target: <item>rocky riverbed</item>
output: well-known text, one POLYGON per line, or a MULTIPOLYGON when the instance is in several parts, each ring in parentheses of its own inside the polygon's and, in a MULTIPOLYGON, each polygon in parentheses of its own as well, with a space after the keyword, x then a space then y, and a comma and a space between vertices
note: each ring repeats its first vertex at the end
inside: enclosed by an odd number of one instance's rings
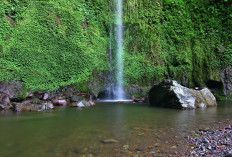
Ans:
POLYGON ((189 142, 192 144, 190 155, 195 156, 219 156, 232 157, 232 124, 231 124, 224 127, 221 127, 215 130, 207 129, 200 129, 195 135, 195 137, 188 137, 189 142))
POLYGON ((8 83, 0 82, 0 110, 12 110, 17 112, 32 111, 39 111, 50 110, 65 106, 79 107, 80 108, 87 107, 95 105, 94 99, 92 95, 88 93, 84 93, 78 92, 75 90, 74 86, 70 86, 64 87, 58 90, 53 92, 33 91, 24 91, 24 85, 18 82, 13 81, 8 83))

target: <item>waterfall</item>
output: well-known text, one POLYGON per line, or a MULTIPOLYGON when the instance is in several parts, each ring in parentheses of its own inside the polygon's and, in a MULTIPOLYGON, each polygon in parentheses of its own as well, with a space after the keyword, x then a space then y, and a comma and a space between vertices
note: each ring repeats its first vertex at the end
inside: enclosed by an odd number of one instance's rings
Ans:
POLYGON ((116 93, 115 91, 116 98, 117 100, 121 100, 125 99, 125 95, 123 83, 123 67, 124 69, 123 56, 124 51, 123 44, 123 8, 123 0, 116 0, 116 82, 116 93))

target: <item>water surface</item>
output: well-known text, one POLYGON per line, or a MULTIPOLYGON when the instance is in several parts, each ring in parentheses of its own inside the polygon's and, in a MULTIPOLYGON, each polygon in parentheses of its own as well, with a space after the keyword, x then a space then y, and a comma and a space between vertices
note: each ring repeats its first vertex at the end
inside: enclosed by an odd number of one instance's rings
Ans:
POLYGON ((136 154, 140 155, 146 152, 166 153, 174 151, 175 147, 179 147, 185 136, 191 135, 195 131, 200 128, 209 128, 221 122, 231 122, 232 116, 232 102, 220 103, 218 107, 214 107, 210 108, 193 110, 180 110, 152 107, 147 104, 120 104, 108 103, 99 103, 93 107, 82 109, 68 107, 46 112, 26 112, 24 113, 0 112, 0 157, 49 157, 53 156, 57 157, 74 156, 131 156, 136 154), (108 138, 118 139, 118 143, 112 144, 104 144, 100 141, 108 138))

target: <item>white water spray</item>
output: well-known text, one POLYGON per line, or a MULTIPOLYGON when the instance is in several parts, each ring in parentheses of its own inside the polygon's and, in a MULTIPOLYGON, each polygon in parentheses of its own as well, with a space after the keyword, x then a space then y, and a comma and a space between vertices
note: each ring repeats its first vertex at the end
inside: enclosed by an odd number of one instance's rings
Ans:
POLYGON ((124 42, 123 37, 123 0, 116 0, 116 68, 117 66, 116 77, 117 82, 116 85, 116 99, 119 100, 123 100, 125 99, 125 95, 123 83, 123 78, 124 76, 123 72, 124 64, 123 59, 124 61, 123 42, 124 42))

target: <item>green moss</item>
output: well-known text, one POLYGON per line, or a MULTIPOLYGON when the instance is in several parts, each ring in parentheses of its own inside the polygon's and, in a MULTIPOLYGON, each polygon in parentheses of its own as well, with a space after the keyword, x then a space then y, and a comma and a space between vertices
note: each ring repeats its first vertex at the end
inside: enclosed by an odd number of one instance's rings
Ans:
POLYGON ((70 1, 63 0, 55 1, 51 0, 47 1, 25 1, 25 3, 18 1, 12 1, 12 2, 4 0, 0 2, 1 11, 0 16, 0 43, 3 47, 3 53, 0 57, 0 65, 1 69, 0 80, 14 80, 22 82, 29 88, 33 90, 55 90, 62 86, 64 86, 75 83, 81 83, 91 78, 92 73, 94 69, 101 71, 108 69, 108 56, 106 52, 109 40, 106 26, 109 15, 106 11, 110 9, 108 6, 108 2, 100 3, 97 1, 90 1, 88 2, 84 0, 79 1, 69 0, 70 1), (12 28, 6 19, 4 13, 16 21, 17 25, 15 28, 12 28), (96 7, 100 7, 98 12, 95 11, 96 7), (6 42, 6 36, 10 37, 6 42), (102 16, 102 20, 98 19, 102 16))

